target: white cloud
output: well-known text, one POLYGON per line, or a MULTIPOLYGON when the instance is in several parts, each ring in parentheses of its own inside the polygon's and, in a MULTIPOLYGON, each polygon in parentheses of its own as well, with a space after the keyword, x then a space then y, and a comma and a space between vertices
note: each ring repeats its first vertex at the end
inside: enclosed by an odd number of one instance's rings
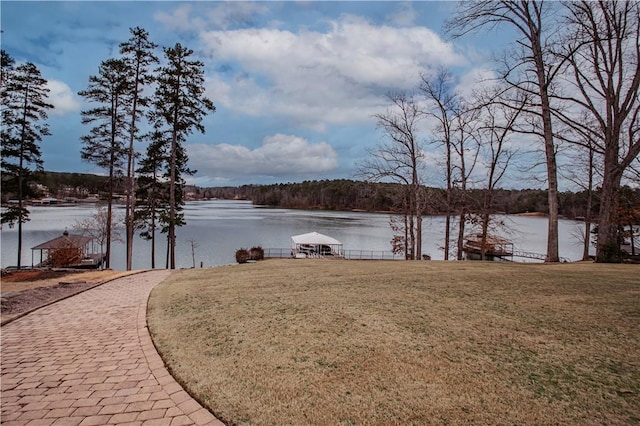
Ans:
POLYGON ((470 70, 461 76, 455 89, 458 94, 467 99, 473 99, 474 90, 490 89, 496 86, 497 82, 497 77, 496 72, 488 68, 478 67, 470 70))
POLYGON ((198 170, 198 175, 212 181, 223 181, 237 176, 302 177, 311 177, 328 172, 334 171, 338 166, 337 154, 329 144, 325 142, 312 143, 300 137, 292 135, 276 134, 272 136, 265 137, 260 147, 253 149, 243 146, 224 143, 215 145, 197 144, 189 144, 187 148, 191 166, 198 170))
POLYGON ((75 95, 69 86, 63 82, 56 80, 47 80, 47 86, 50 91, 48 95, 48 102, 55 106, 51 114, 56 115, 64 115, 70 112, 78 111, 81 106, 80 102, 76 99, 75 95))
POLYGON ((252 25, 254 18, 258 15, 262 15, 268 12, 268 8, 262 4, 242 1, 236 1, 232 2, 220 2, 214 7, 210 7, 203 13, 195 12, 191 4, 180 5, 170 12, 159 12, 154 15, 155 20, 165 25, 168 29, 186 32, 202 30, 208 26, 225 30, 231 26, 243 26, 252 25))
POLYGON ((192 9, 190 4, 185 4, 178 7, 171 13, 159 12, 154 15, 154 18, 165 25, 169 30, 189 31, 202 24, 202 21, 198 19, 194 21, 190 17, 191 9, 192 9))
POLYGON ((363 123, 385 105, 382 95, 391 89, 414 89, 421 71, 431 67, 462 64, 464 59, 455 53, 453 47, 428 28, 422 27, 397 28, 388 26, 376 26, 361 18, 353 16, 344 16, 331 23, 327 33, 303 30, 296 33, 273 28, 245 29, 229 31, 211 31, 202 33, 203 48, 215 62, 226 61, 242 67, 232 79, 227 74, 211 77, 208 94, 225 107, 254 116, 271 114, 292 118, 296 122, 319 130, 327 124, 363 123), (223 94, 216 94, 215 89, 223 89, 223 94))
POLYGON ((265 5, 258 3, 240 1, 238 2, 224 2, 218 3, 216 7, 209 9, 206 15, 211 23, 217 28, 226 29, 233 25, 244 25, 252 22, 255 16, 264 14, 269 10, 265 5))
POLYGON ((390 21, 397 25, 402 26, 408 26, 413 25, 418 16, 417 12, 414 9, 411 2, 404 2, 400 3, 397 11, 388 17, 390 21))

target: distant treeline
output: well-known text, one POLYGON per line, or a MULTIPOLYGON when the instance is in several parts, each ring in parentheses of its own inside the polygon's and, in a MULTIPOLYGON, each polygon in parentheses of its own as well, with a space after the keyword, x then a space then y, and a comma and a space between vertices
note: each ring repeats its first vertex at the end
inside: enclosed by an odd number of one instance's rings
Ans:
MULTIPOLYGON (((198 189, 199 195, 205 198, 219 198, 230 199, 237 198, 250 200, 255 204, 300 209, 353 210, 376 211, 402 211, 401 187, 397 184, 385 183, 371 183, 348 180, 322 180, 296 183, 265 185, 246 185, 239 187, 222 187, 198 189)), ((524 189, 522 190, 496 190, 493 205, 493 212, 510 214, 530 212, 548 213, 547 191, 538 189, 524 189)), ((559 213, 567 218, 586 217, 587 191, 565 192, 559 194, 559 213)), ((426 212, 432 214, 447 212, 444 190, 433 188, 427 188, 427 200, 426 212)), ((631 206, 640 206, 640 190, 623 187, 623 199, 631 206)), ((484 195, 484 190, 469 190, 464 196, 469 206, 481 206, 484 195)), ((599 209, 598 195, 596 191, 590 217, 596 216, 599 209)))
MULTIPOLYGON (((186 186, 185 193, 191 194, 190 199, 207 199, 214 198, 251 200, 252 204, 297 209, 349 210, 397 212, 402 210, 401 186, 391 183, 372 183, 343 179, 341 180, 325 180, 266 185, 245 185, 237 187, 224 187, 202 188, 194 186, 186 186)), ((47 187, 53 196, 63 189, 74 189, 77 195, 98 194, 106 192, 107 180, 105 176, 81 173, 42 172, 37 174, 36 181, 47 187)), ((530 212, 547 213, 547 191, 538 189, 508 190, 496 190, 493 205, 493 212, 510 214, 530 212)), ((559 213, 567 218, 586 217, 587 191, 563 192, 559 194, 559 213)), ((435 188, 426 188, 428 202, 425 211, 430 214, 447 212, 444 190, 435 188)), ((622 187, 622 207, 640 207, 640 188, 622 187)), ((467 203, 472 207, 482 205, 484 190, 469 190, 464 196, 467 203)), ((591 216, 596 216, 599 210, 598 191, 596 191, 592 207, 591 216)))
MULTIPOLYGON (((35 181, 40 184, 48 188, 51 194, 54 195, 63 190, 75 192, 80 196, 84 193, 97 194, 108 191, 108 181, 107 177, 93 174, 83 173, 55 172, 45 171, 34 174, 35 181)), ((116 180, 116 187, 124 190, 123 179, 116 180)))

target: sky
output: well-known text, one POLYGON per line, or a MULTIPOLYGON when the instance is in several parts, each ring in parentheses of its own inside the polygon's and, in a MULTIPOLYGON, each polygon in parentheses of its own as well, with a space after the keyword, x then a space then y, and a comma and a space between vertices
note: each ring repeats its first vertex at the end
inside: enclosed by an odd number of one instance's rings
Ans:
MULTIPOLYGON (((89 77, 96 74, 101 61, 118 56, 119 44, 130 37, 129 28, 138 26, 148 30, 151 41, 168 48, 178 42, 191 49, 205 65, 206 93, 216 106, 216 112, 204 118, 205 134, 193 133, 186 142, 190 168, 198 170, 187 182, 203 186, 281 183, 356 177, 356 164, 369 156, 369 151, 385 140, 373 116, 388 109, 385 93, 416 89, 421 73, 430 75, 440 67, 450 68, 461 90, 470 88, 475 78, 491 67, 491 57, 506 46, 506 32, 493 31, 450 41, 443 33, 444 22, 454 14, 457 2, 383 2, 379 1, 327 2, 303 1, 269 2, 170 2, 166 1, 90 2, 15 2, 3 0, 0 4, 2 36, 0 45, 19 63, 29 61, 37 65, 51 88, 50 101, 56 108, 48 114, 51 135, 42 142, 44 168, 49 171, 103 173, 101 169, 80 159, 81 137, 89 132, 89 126, 81 124, 80 111, 90 107, 77 93, 87 88, 89 77)), ((440 166, 433 160, 427 184, 442 186, 440 166)), ((511 186, 538 187, 541 183, 513 181, 511 186)))

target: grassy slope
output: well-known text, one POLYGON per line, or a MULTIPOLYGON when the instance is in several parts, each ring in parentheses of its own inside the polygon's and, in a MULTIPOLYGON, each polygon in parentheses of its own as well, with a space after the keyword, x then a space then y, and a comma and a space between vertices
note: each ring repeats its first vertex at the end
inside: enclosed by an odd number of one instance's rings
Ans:
POLYGON ((512 424, 623 424, 640 422, 640 267, 629 265, 535 265, 469 262, 405 262, 272 260, 255 264, 189 271, 175 275, 155 289, 150 299, 149 322, 155 342, 176 377, 221 418, 232 424, 448 424, 471 423, 512 424))

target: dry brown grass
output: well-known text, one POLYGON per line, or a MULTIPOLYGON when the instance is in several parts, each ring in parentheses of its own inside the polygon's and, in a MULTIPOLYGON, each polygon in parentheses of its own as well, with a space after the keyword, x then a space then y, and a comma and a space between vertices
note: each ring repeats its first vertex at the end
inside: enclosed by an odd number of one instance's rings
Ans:
POLYGON ((407 262, 271 260, 260 263, 178 273, 153 290, 148 319, 154 340, 174 375, 219 417, 230 424, 347 425, 370 424, 637 424, 640 419, 640 267, 629 265, 599 265, 591 264, 535 265, 469 262, 407 262))

